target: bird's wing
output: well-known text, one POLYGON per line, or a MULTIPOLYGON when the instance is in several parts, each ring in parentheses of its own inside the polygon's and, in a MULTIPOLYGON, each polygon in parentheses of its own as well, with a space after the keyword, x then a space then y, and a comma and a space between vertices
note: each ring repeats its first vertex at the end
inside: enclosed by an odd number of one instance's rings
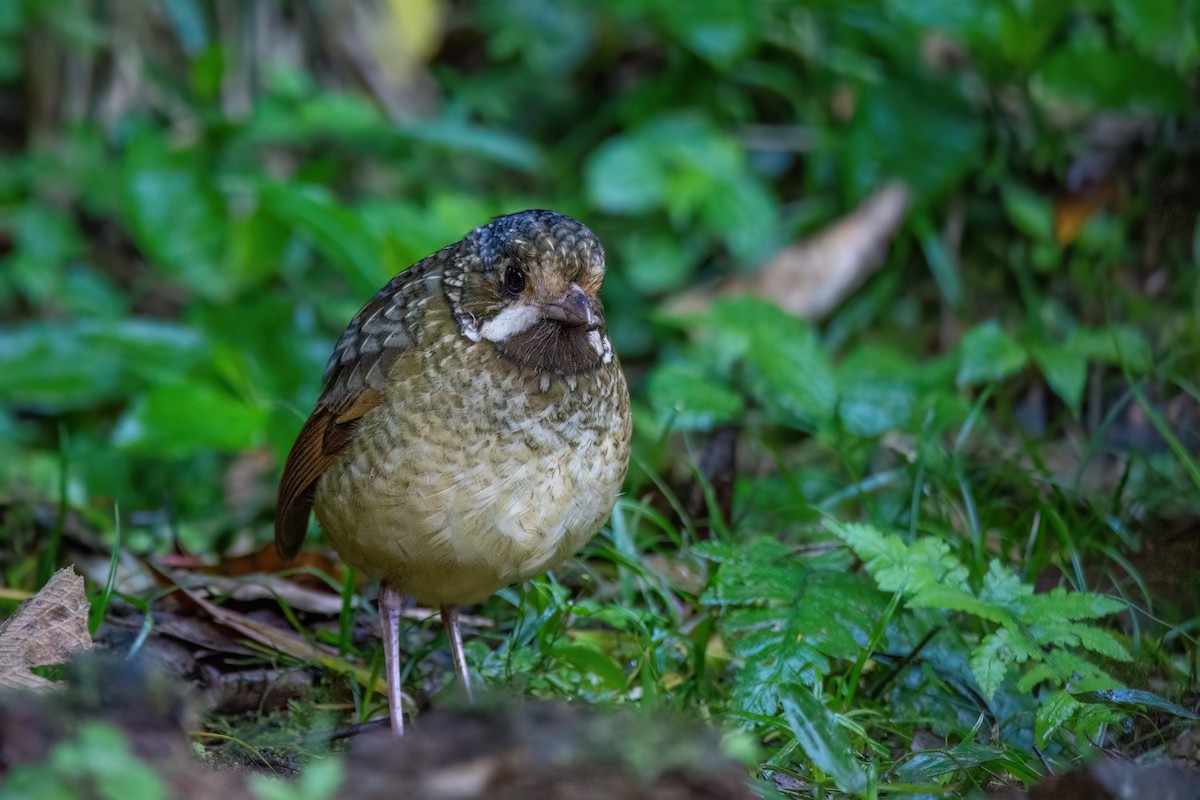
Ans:
POLYGON ((278 489, 275 523, 275 547, 286 560, 295 556, 304 540, 318 480, 348 444, 360 419, 383 399, 383 383, 396 360, 417 343, 419 324, 427 302, 440 295, 440 271, 436 254, 397 275, 355 316, 339 340, 324 371, 324 389, 312 413, 301 430, 289 454, 278 489))

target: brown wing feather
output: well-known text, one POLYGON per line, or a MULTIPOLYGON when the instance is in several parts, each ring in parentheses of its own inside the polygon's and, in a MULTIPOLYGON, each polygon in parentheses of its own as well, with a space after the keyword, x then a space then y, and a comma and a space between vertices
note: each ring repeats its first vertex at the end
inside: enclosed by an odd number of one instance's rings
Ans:
POLYGON ((301 430, 289 454, 278 490, 275 526, 275 542, 277 550, 283 558, 290 559, 295 556, 304 540, 318 480, 349 442, 359 418, 379 402, 379 392, 367 389, 357 400, 349 412, 340 413, 335 407, 318 405, 301 430))
POLYGON ((435 295, 439 284, 440 252, 397 275, 355 316, 337 344, 325 370, 323 392, 313 412, 301 430, 288 456, 278 489, 275 525, 275 545, 281 556, 288 560, 296 555, 304 539, 318 481, 349 443, 361 417, 382 400, 382 385, 391 366, 399 356, 417 341, 419 321, 428 298, 435 295))

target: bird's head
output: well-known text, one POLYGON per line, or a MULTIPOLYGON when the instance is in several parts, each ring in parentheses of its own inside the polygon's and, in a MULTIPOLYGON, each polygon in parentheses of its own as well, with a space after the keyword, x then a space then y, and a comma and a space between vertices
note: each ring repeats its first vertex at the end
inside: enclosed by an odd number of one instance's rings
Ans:
POLYGON ((497 218, 472 232, 458 246, 444 279, 446 292, 463 335, 475 343, 491 342, 502 355, 524 368, 561 374, 575 374, 592 370, 613 359, 605 329, 603 309, 598 296, 605 273, 604 251, 597 238, 586 226, 569 216, 546 210, 531 210, 497 218))

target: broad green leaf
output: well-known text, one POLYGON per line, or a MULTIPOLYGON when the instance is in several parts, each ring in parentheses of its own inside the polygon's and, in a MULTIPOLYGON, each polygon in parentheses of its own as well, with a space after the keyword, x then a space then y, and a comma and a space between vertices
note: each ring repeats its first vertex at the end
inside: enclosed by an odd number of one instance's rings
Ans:
POLYGON ((714 605, 737 604, 756 604, 768 600, 793 602, 803 586, 802 577, 806 569, 804 562, 796 559, 784 544, 772 538, 759 536, 740 546, 736 555, 722 563, 715 578, 701 598, 702 603, 714 605))
POLYGON ((195 293, 212 300, 227 299, 237 288, 236 276, 221 267, 222 250, 227 233, 228 215, 222 198, 217 194, 208 172, 207 156, 200 148, 171 150, 164 139, 145 132, 133 140, 126 151, 118 184, 124 221, 136 243, 152 262, 195 293))
POLYGON ((284 257, 284 251, 291 238, 290 229, 276 216, 257 207, 251 214, 234 219, 230 225, 226 264, 229 271, 238 277, 239 283, 244 286, 258 284, 277 274, 284 257))
POLYGON ((1148 691, 1132 689, 1112 689, 1075 693, 1071 696, 1079 702, 1088 704, 1101 703, 1122 707, 1133 706, 1140 706, 1164 712, 1187 720, 1200 720, 1200 716, 1188 709, 1148 691))
POLYGON ((682 240, 676 236, 655 235, 650 236, 634 233, 616 242, 621 248, 620 267, 632 285, 640 292, 647 294, 657 294, 683 288, 687 282, 700 259, 700 249, 694 241, 682 240))
POLYGON ((593 151, 585 166, 585 181, 589 199, 596 208, 609 213, 624 214, 646 213, 656 208, 662 203, 666 191, 667 167, 648 144, 632 134, 623 134, 606 141, 593 151))
POLYGON ((613 691, 624 692, 628 685, 628 679, 620 665, 609 655, 586 645, 558 643, 554 646, 551 652, 552 656, 578 669, 584 673, 595 677, 604 688, 613 691))
POLYGON ((866 774, 855 756, 856 751, 851 745, 844 729, 838 724, 836 716, 812 693, 798 687, 782 700, 784 718, 799 746, 815 767, 831 777, 841 791, 851 794, 858 794, 866 791, 866 774))
POLYGON ((1170 115, 1185 113, 1189 106, 1189 93, 1186 81, 1175 71, 1139 53, 1126 49, 1115 50, 1087 45, 1055 51, 1044 63, 1037 76, 1036 88, 1050 100, 1069 100, 1090 109, 1170 115))
POLYGON ((835 409, 837 394, 836 380, 830 360, 808 324, 789 315, 773 304, 753 298, 718 301, 712 308, 706 321, 724 340, 723 344, 743 358, 747 369, 749 390, 767 407, 777 409, 800 426, 818 427, 830 420, 835 409))
POLYGON ((389 276, 381 260, 381 245, 354 212, 340 205, 322 188, 295 184, 264 184, 260 190, 260 197, 266 210, 312 243, 320 253, 342 269, 358 291, 369 298, 389 276))
POLYGON ((883 381, 853 383, 848 385, 842 380, 843 389, 838 404, 838 415, 847 431, 859 436, 876 437, 889 431, 906 429, 912 419, 915 399, 913 389, 904 383, 883 381))
POLYGON ((991 747, 971 741, 963 741, 946 750, 927 750, 915 753, 905 759, 894 769, 894 777, 898 782, 914 784, 921 783, 931 784, 944 776, 953 775, 983 765, 993 764, 1005 760, 1005 751, 999 747, 991 747))
POLYGON ((175 456, 183 456, 209 449, 231 452, 247 449, 259 443, 264 433, 268 409, 251 406, 207 383, 193 382, 157 386, 137 402, 122 419, 113 434, 114 444, 133 452, 175 456))
POLYGON ((641 127, 607 140, 593 151, 585 166, 585 183, 590 203, 602 210, 620 214, 642 214, 657 210, 665 212, 675 228, 692 228, 694 223, 721 236, 729 248, 743 261, 753 262, 764 256, 770 247, 777 212, 775 198, 748 164, 744 150, 733 137, 716 127, 711 120, 696 113, 675 113, 658 116, 641 127))
POLYGON ((960 96, 946 85, 923 84, 913 80, 902 81, 886 79, 865 87, 857 103, 853 120, 845 134, 836 138, 846 182, 855 196, 864 196, 887 178, 902 178, 921 200, 929 200, 941 195, 955 186, 980 163, 984 131, 976 114, 960 96))
POLYGON ((1072 718, 1082 707, 1081 703, 1064 690, 1059 690, 1051 693, 1043 700, 1038 709, 1035 722, 1035 732, 1037 745, 1044 747, 1051 735, 1072 718))
POLYGON ((542 154, 534 144, 510 131, 498 128, 486 127, 444 116, 407 124, 397 130, 400 134, 411 139, 451 150, 482 157, 502 165, 527 172, 533 172, 543 166, 544 160, 542 154))
POLYGON ((965 334, 959 346, 961 359, 956 381, 959 386, 976 385, 998 381, 1022 369, 1027 362, 1027 356, 1023 348, 994 321, 988 321, 974 328, 965 334))
POLYGON ((1016 184, 1005 184, 1002 189, 1002 198, 1005 210, 1010 221, 1020 232, 1034 241, 1043 242, 1052 242, 1054 238, 1053 233, 1053 209, 1050 199, 1016 184))
POLYGON ((1064 346, 1066 350, 1089 360, 1107 364, 1120 365, 1137 375, 1147 372, 1152 366, 1150 346, 1142 332, 1132 326, 1122 325, 1115 325, 1096 329, 1078 328, 1072 330, 1064 346))
POLYGON ((1062 647, 1051 647, 1044 650, 1044 659, 1051 664, 1062 678, 1064 683, 1068 682, 1073 691, 1088 691, 1114 688, 1120 685, 1113 676, 1099 667, 1078 650, 1073 650, 1062 647))
POLYGON ((196 331, 173 323, 133 318, 121 320, 82 320, 77 322, 53 324, 32 323, 0 331, 0 400, 19 406, 54 411, 86 408, 103 401, 130 395, 153 383, 179 380, 205 353, 203 339, 196 331))
POLYGON ((652 5, 670 32, 692 51, 719 68, 728 69, 747 51, 753 47, 758 39, 754 4, 725 2, 725 0, 695 0, 684 4, 667 2, 652 5))
MULTIPOLYGON (((847 430, 859 436, 874 437, 889 431, 907 429, 913 418, 917 401, 918 367, 906 352, 895 347, 867 344, 853 349, 837 367, 837 383, 841 390, 838 402, 838 416, 847 430)), ((945 382, 939 379, 936 384, 941 387, 945 382)))
POLYGON ((1200 17, 1200 5, 1176 0, 1115 0, 1113 4, 1114 16, 1118 31, 1136 50, 1161 62, 1186 70, 1195 68, 1200 58, 1200 51, 1197 47, 1197 22, 1200 17))
POLYGON ((121 388, 121 363, 116 353, 92 350, 74 327, 41 324, 30 324, 0 330, 0 399, 6 405, 54 412, 87 407, 119 395, 121 388))
POLYGON ((1068 347, 1043 343, 1034 343, 1029 349, 1034 361, 1043 374, 1049 387, 1058 395, 1076 417, 1080 414, 1083 393, 1087 371, 1087 358, 1077 350, 1068 347))
POLYGON ((649 377, 648 392, 652 403, 672 413, 673 427, 679 429, 707 429, 736 419, 744 409, 741 396, 693 365, 682 363, 659 366, 649 377))

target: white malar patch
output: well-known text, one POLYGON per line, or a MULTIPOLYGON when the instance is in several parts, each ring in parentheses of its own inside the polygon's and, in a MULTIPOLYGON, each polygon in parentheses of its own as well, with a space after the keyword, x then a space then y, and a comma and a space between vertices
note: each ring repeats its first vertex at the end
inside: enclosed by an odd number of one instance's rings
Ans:
POLYGON ((507 307, 494 317, 485 322, 478 330, 481 337, 492 342, 502 342, 514 335, 522 333, 529 329, 540 320, 541 316, 540 310, 535 306, 530 304, 519 304, 507 307))
POLYGON ((607 336, 601 334, 599 330, 593 330, 588 333, 588 340, 590 345, 601 358, 602 362, 608 364, 612 359, 612 351, 611 344, 607 336))
POLYGON ((464 319, 461 325, 462 333, 473 342, 477 342, 481 341, 482 337, 481 333, 474 321, 468 319, 464 319))

